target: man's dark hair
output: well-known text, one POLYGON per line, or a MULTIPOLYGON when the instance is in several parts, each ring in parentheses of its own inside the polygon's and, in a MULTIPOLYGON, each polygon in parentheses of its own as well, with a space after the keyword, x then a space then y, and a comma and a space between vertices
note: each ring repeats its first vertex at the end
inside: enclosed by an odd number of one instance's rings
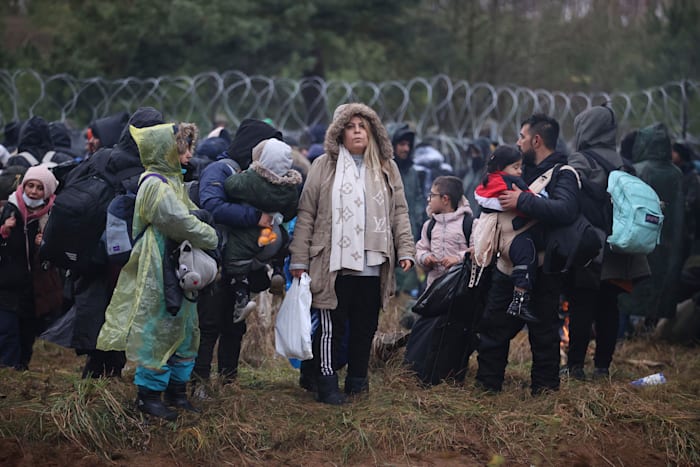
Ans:
POLYGON ((693 150, 686 144, 677 142, 672 144, 672 150, 678 154, 682 161, 686 163, 691 162, 695 158, 693 150))
POLYGON ((454 176, 440 176, 434 179, 432 184, 441 196, 447 195, 450 200, 451 205, 453 209, 457 209, 459 202, 464 194, 464 190, 462 180, 454 176))
POLYGON ((555 150, 559 134, 559 125, 556 120, 542 113, 536 113, 521 123, 521 127, 525 125, 529 125, 529 131, 532 136, 536 134, 542 138, 544 144, 548 149, 555 150))

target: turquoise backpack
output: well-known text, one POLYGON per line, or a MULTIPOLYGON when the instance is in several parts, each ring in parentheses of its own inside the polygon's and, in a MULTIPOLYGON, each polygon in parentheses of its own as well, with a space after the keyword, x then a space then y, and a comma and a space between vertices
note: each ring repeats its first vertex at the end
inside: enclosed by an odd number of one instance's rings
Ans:
POLYGON ((661 233, 664 217, 661 211, 661 203, 657 194, 649 185, 634 175, 618 170, 614 170, 609 173, 607 192, 611 195, 613 207, 613 217, 612 234, 607 238, 607 242, 613 251, 626 254, 650 254, 660 241, 661 233))

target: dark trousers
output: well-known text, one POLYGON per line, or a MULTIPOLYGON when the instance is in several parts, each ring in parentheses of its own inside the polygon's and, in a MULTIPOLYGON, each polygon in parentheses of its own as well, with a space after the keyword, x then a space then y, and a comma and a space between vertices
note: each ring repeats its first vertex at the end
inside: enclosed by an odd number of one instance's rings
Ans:
MULTIPOLYGON (((506 314, 506 310, 512 299, 513 285, 509 277, 497 270, 494 270, 491 287, 488 295, 486 309, 479 327, 479 341, 477 381, 489 390, 501 391, 508 358, 510 340, 522 329, 525 323, 519 319, 506 314)), ((562 276, 545 274, 539 268, 537 281, 531 295, 530 308, 540 321, 528 324, 528 335, 532 353, 531 390, 535 394, 546 389, 559 389, 559 327, 557 314, 562 284, 562 276)))
POLYGON ((342 276, 338 275, 335 284, 335 291, 339 302, 336 310, 320 309, 320 323, 313 337, 314 365, 317 365, 318 374, 331 377, 340 366, 338 361, 347 327, 348 335, 347 364, 349 377, 365 378, 367 374, 372 341, 378 325, 379 311, 381 307, 380 278, 375 276, 342 276))
POLYGON ((19 369, 27 369, 33 353, 33 346, 36 339, 38 328, 38 320, 34 314, 33 309, 29 312, 23 312, 18 316, 19 324, 20 352, 20 358, 19 369))
POLYGON ((569 292, 569 334, 568 367, 583 367, 588 346, 591 337, 592 325, 595 324, 595 337, 596 345, 594 363, 596 368, 609 368, 615 348, 619 324, 619 311, 617 303, 618 295, 622 292, 618 287, 607 282, 602 281, 599 290, 576 288, 569 292))
POLYGON ((104 351, 96 349, 85 352, 88 354, 81 378, 117 377, 121 377, 121 372, 125 365, 127 360, 124 351, 104 351))
POLYGON ((200 344, 193 372, 199 379, 206 380, 210 379, 214 348, 218 339, 218 372, 226 381, 236 377, 238 368, 242 339, 246 331, 245 321, 238 323, 233 323, 234 300, 233 291, 230 280, 222 279, 201 294, 197 305, 200 333, 200 344))
POLYGON ((533 290, 537 272, 537 249, 542 247, 542 242, 537 225, 515 236, 510 246, 508 254, 514 266, 511 276, 511 280, 514 286, 528 290, 533 290))
POLYGON ((19 320, 17 314, 13 311, 4 310, 0 309, 0 366, 20 368, 20 357, 21 353, 19 320))

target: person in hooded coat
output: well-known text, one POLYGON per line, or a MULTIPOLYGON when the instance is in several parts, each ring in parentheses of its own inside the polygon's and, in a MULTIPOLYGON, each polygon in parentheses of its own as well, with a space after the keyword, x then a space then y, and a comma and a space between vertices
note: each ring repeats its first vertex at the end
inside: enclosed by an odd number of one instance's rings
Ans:
POLYGON ((88 155, 94 154, 99 149, 103 147, 110 148, 117 144, 125 128, 129 119, 128 112, 123 111, 112 115, 98 119, 88 125, 86 140, 86 151, 88 155))
MULTIPOLYGON (((123 351, 104 351, 96 348, 97 337, 104 320, 105 311, 109 303, 119 275, 120 266, 103 261, 92 265, 90 275, 76 277, 73 285, 75 316, 71 345, 78 355, 88 355, 82 373, 82 378, 119 376, 127 360, 123 351)), ((123 131, 115 148, 103 148, 68 174, 67 185, 73 177, 95 170, 102 158, 107 158, 105 171, 120 182, 118 194, 129 192, 135 193, 138 189, 138 181, 144 170, 140 157, 138 148, 127 126, 123 131)), ((152 107, 143 107, 136 110, 129 120, 129 125, 139 128, 150 127, 164 122, 162 114, 152 107)))
POLYGON ((166 310, 163 263, 166 240, 181 242, 188 239, 194 248, 211 249, 217 248, 218 238, 214 228, 203 222, 190 212, 198 207, 189 199, 183 182, 180 159, 176 145, 174 125, 164 124, 141 129, 131 126, 129 130, 137 144, 145 171, 136 198, 133 227, 134 232, 145 232, 134 246, 129 260, 120 273, 116 288, 105 314, 105 322, 98 337, 97 348, 104 350, 125 350, 128 358, 137 364, 134 381, 138 388, 137 406, 145 413, 169 420, 176 419, 177 413, 167 407, 161 398, 164 390, 166 404, 192 411, 197 411, 186 398, 186 386, 193 368, 199 342, 199 334, 196 304, 184 299, 179 311, 174 316, 166 310), (166 182, 157 177, 147 177, 152 172, 164 177, 166 182))
POLYGON ((692 254, 696 255, 700 253, 700 177, 694 163, 696 159, 692 148, 688 144, 677 142, 672 145, 672 158, 673 162, 681 171, 683 175, 682 190, 684 201, 684 218, 683 241, 684 248, 682 256, 684 261, 692 254))
MULTIPOLYGON (((289 235, 281 223, 290 221, 296 216, 299 191, 298 187, 302 181, 301 174, 292 168, 291 147, 282 141, 272 138, 261 142, 253 148, 252 155, 253 161, 247 170, 232 175, 225 181, 225 189, 229 200, 235 203, 250 205, 263 212, 279 215, 279 219, 270 227, 263 228, 255 227, 234 227, 229 230, 224 256, 224 268, 227 274, 235 279, 234 288, 235 297, 234 314, 234 322, 242 321, 251 312, 248 285, 242 281, 251 272, 263 268, 275 256, 286 256, 286 248, 289 235), (264 231, 275 233, 274 238, 260 239, 264 231)), ((253 301, 252 308, 256 308, 253 301)))
MULTIPOLYGON (((399 169, 408 206, 412 233, 416 243, 420 238, 422 226, 426 218, 425 207, 425 195, 421 181, 413 162, 413 150, 415 139, 415 134, 406 123, 399 123, 387 128, 391 135, 394 152, 394 160, 399 169)), ((401 292, 405 292, 416 296, 421 285, 416 272, 414 268, 405 273, 400 268, 396 268, 397 290, 401 292)))
POLYGON ((474 193, 477 186, 482 182, 484 174, 484 169, 488 156, 492 153, 490 140, 485 137, 478 137, 473 143, 469 145, 468 152, 469 161, 468 168, 462 179, 463 184, 465 191, 465 195, 476 218, 480 214, 481 209, 475 198, 474 193))
POLYGON ((42 117, 34 116, 24 122, 21 127, 19 135, 17 154, 9 158, 7 162, 6 166, 20 165, 28 168, 39 164, 43 162, 50 162, 53 155, 53 144, 48 123, 42 117))
POLYGON ((349 330, 347 361, 348 368, 344 390, 349 396, 368 391, 368 365, 372 340, 377 327, 380 308, 386 308, 395 291, 395 267, 397 263, 407 272, 415 263, 415 248, 406 201, 399 171, 393 160, 393 148, 385 129, 374 110, 360 102, 338 106, 325 137, 325 155, 319 157, 312 165, 299 202, 298 215, 291 247, 290 273, 297 279, 307 270, 311 278, 312 307, 319 309, 320 323, 313 337, 314 366, 317 376, 318 402, 337 405, 345 403, 345 395, 339 392, 337 370, 346 324, 349 330))
POLYGON ((636 284, 631 293, 620 296, 620 307, 626 314, 646 316, 649 324, 653 324, 661 318, 674 318, 677 302, 677 289, 681 275, 683 246, 682 242, 684 201, 682 191, 682 173, 672 162, 670 137, 664 124, 659 123, 640 129, 637 133, 632 146, 632 160, 637 176, 653 188, 661 200, 664 217, 660 243, 647 257, 652 275, 636 284))
POLYGON ((28 169, 22 182, 12 194, 0 215, 0 366, 9 366, 18 369, 28 369, 37 327, 36 290, 35 286, 37 275, 42 272, 38 258, 38 247, 41 242, 42 233, 55 197, 55 193, 58 182, 50 171, 44 166, 37 166, 28 169))
MULTIPOLYGON (((566 285, 570 319, 569 328, 570 336, 566 372, 571 377, 581 380, 587 379, 584 369, 585 358, 592 331, 592 325, 595 324, 594 378, 607 377, 617 341, 619 322, 618 296, 625 290, 631 290, 633 283, 649 275, 649 268, 645 255, 627 255, 615 253, 609 247, 603 249, 602 260, 593 262, 586 267, 577 268, 570 274, 566 285)), ((582 151, 592 151, 618 169, 623 166, 623 160, 616 150, 616 140, 617 126, 613 110, 606 106, 596 106, 582 112, 574 118, 575 142, 576 151, 568 157, 569 165, 576 169, 583 184, 590 182, 606 189, 609 173, 594 159, 585 155, 582 151)), ((601 230, 601 237, 605 235, 601 230)))
MULTIPOLYGON (((229 229, 236 228, 246 229, 268 227, 272 226, 272 215, 252 206, 230 201, 225 189, 225 183, 228 178, 242 170, 239 161, 247 168, 253 161, 253 147, 270 137, 281 141, 282 133, 261 120, 247 119, 242 122, 228 150, 217 156, 217 160, 206 167, 201 174, 198 188, 199 206, 210 213, 222 235, 227 235, 229 229)), ((224 267, 224 273, 221 278, 201 293, 197 306, 199 315, 201 338, 198 354, 193 371, 198 381, 205 383, 210 379, 214 349, 218 340, 218 353, 217 358, 218 372, 225 384, 232 382, 237 376, 242 339, 247 330, 245 319, 234 323, 233 318, 235 290, 233 278, 226 275, 224 267)), ((266 270, 261 269, 248 275, 247 282, 251 292, 261 292, 271 286, 266 270)), ((204 397, 206 392, 203 385, 195 388, 195 396, 204 397)))
POLYGON ((2 144, 11 154, 16 153, 19 138, 19 134, 23 121, 11 121, 4 125, 4 139, 2 144))

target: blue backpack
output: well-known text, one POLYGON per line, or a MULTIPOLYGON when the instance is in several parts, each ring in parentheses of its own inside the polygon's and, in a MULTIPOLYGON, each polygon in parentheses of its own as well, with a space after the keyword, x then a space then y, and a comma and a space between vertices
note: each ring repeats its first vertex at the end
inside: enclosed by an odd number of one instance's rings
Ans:
POLYGON ((664 217, 662 213, 660 200, 654 189, 637 177, 617 169, 609 173, 607 192, 611 195, 613 208, 613 217, 612 234, 606 239, 613 251, 628 254, 648 254, 652 252, 660 241, 664 217))
MULTIPOLYGON (((106 226, 103 238, 108 259, 110 263, 124 266, 129 259, 133 246, 143 234, 145 232, 140 232, 136 237, 132 237, 132 230, 135 207, 136 193, 128 193, 118 195, 110 202, 107 208, 107 213, 106 226)), ((162 175, 155 173, 151 173, 144 176, 139 183, 139 187, 148 177, 155 177, 167 184, 167 179, 162 175)))

